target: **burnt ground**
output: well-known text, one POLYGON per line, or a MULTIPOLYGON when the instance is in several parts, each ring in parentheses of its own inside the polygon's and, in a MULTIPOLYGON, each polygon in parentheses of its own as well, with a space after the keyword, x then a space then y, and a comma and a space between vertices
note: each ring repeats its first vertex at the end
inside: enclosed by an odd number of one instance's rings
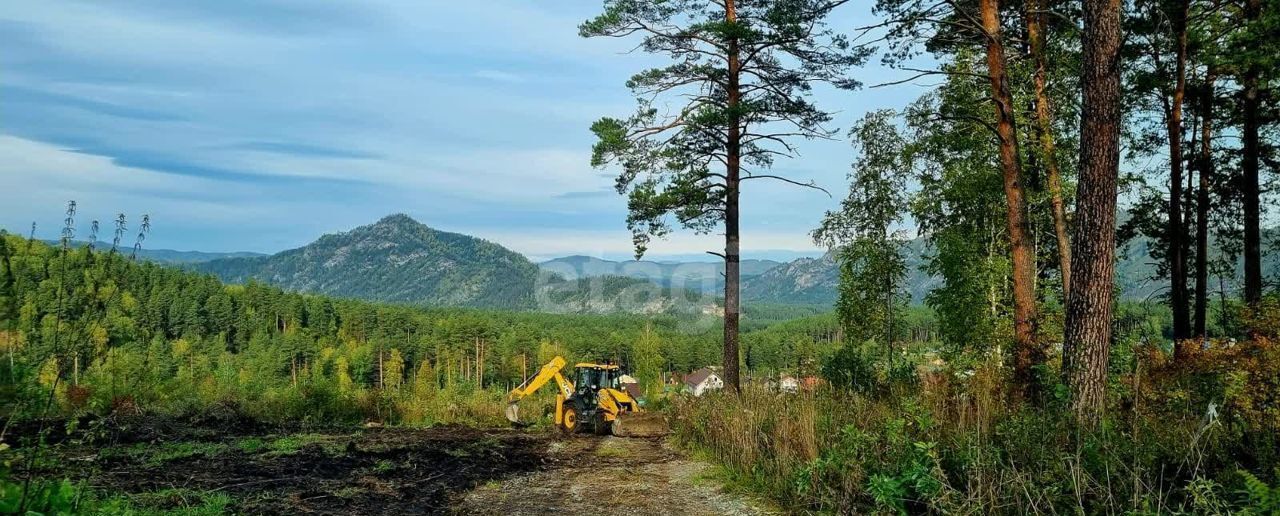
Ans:
POLYGON ((660 440, 586 436, 564 437, 545 432, 459 427, 284 430, 226 421, 194 425, 165 420, 114 425, 94 441, 109 444, 93 446, 71 438, 48 449, 34 471, 42 478, 68 478, 89 489, 100 499, 141 510, 163 512, 182 510, 255 514, 540 514, 553 510, 576 514, 608 512, 612 514, 759 514, 764 512, 746 498, 725 492, 712 477, 708 465, 684 457, 660 440))
MULTIPOLYGON (((92 446, 64 443, 47 450, 35 469, 38 478, 68 478, 102 498, 112 498, 142 510, 162 512, 202 508, 207 512, 266 514, 446 514, 455 496, 483 482, 548 466, 545 454, 551 435, 504 430, 482 430, 463 427, 440 427, 428 429, 370 429, 284 434, 261 434, 213 439, 141 442, 128 438, 113 446, 92 446)), ((14 478, 22 478, 21 468, 15 468, 14 478)))

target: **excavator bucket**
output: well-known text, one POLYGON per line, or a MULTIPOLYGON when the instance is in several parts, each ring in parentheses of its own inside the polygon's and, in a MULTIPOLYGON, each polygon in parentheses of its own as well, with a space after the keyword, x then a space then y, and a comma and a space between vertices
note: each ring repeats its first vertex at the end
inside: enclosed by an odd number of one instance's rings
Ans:
POLYGON ((670 433, 670 428, 666 420, 660 412, 624 412, 619 414, 612 424, 612 435, 620 437, 661 437, 670 433))
POLYGON ((524 427, 530 425, 527 423, 522 423, 519 418, 518 404, 515 402, 510 402, 504 411, 505 416, 515 427, 524 427))

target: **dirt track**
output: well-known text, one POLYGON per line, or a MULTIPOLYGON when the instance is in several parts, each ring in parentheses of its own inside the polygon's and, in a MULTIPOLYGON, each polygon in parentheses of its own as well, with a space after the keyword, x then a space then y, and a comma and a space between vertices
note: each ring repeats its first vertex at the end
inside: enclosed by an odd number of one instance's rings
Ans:
POLYGON ((502 481, 490 482, 466 494, 452 509, 455 514, 501 515, 584 514, 639 515, 669 514, 676 515, 744 515, 769 514, 758 503, 724 491, 710 475, 710 465, 688 459, 673 450, 660 439, 647 439, 583 436, 549 442, 547 453, 552 458, 547 468, 512 476, 502 481))

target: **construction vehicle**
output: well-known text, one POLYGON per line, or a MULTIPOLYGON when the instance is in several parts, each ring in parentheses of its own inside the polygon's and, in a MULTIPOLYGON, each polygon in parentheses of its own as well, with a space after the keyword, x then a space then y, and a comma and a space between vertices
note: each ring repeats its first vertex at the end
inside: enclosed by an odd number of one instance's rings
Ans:
POLYGON ((568 363, 564 358, 557 356, 541 368, 539 372, 509 393, 505 417, 516 425, 520 425, 518 402, 552 381, 557 387, 554 419, 556 427, 567 434, 591 430, 598 435, 613 435, 623 437, 650 437, 666 435, 670 431, 662 414, 642 411, 639 403, 622 388, 619 380, 624 373, 618 365, 609 363, 576 363, 572 382, 561 373, 568 363))

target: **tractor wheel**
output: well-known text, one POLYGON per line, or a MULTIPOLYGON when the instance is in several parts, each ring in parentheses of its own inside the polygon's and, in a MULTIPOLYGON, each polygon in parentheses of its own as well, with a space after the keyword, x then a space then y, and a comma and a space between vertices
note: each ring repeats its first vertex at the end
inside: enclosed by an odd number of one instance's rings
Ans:
POLYGON ((566 434, 573 434, 580 430, 581 421, 579 421, 579 412, 573 404, 566 403, 563 408, 561 428, 562 432, 566 434))
POLYGON ((603 411, 598 411, 594 419, 593 431, 595 435, 602 436, 610 435, 611 428, 611 423, 605 419, 605 415, 603 411))

